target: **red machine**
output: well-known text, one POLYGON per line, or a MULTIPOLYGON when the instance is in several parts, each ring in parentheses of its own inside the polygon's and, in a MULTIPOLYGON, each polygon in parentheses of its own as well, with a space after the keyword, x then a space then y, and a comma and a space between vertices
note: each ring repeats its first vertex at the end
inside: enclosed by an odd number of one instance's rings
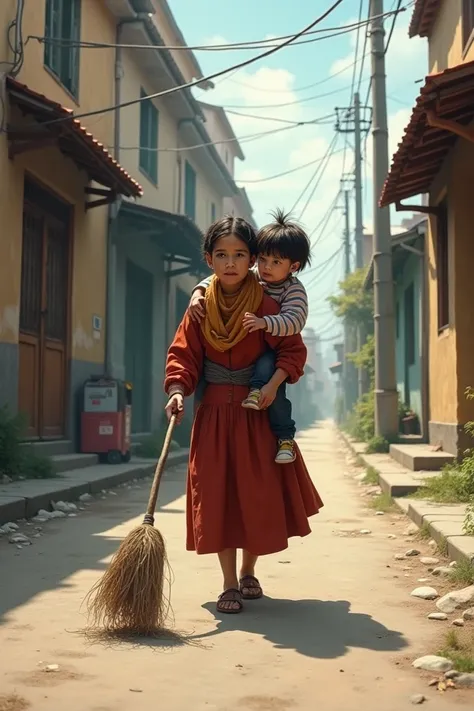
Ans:
POLYGON ((110 464, 117 464, 130 461, 131 455, 131 385, 119 380, 104 378, 90 379, 84 384, 83 409, 81 416, 81 452, 99 454, 102 461, 106 461, 110 464))

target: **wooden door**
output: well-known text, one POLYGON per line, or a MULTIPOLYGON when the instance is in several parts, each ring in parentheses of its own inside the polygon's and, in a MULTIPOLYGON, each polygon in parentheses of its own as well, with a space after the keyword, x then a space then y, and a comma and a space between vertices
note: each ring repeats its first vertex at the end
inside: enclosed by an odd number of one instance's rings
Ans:
POLYGON ((47 204, 41 207, 33 202, 24 201, 20 316, 20 354, 19 409, 26 415, 28 422, 28 437, 59 438, 64 435, 65 421, 67 341, 68 325, 67 320, 69 297, 69 224, 63 213, 61 220, 46 210, 47 204))
POLYGON ((126 274, 126 309, 125 332, 125 378, 132 383, 132 433, 149 433, 151 426, 152 363, 153 294, 153 275, 130 261, 127 261, 126 274))

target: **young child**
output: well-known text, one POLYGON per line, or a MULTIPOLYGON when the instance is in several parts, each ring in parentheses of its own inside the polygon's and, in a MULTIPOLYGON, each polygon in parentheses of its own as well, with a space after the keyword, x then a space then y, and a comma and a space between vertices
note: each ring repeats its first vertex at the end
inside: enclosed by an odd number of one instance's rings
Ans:
MULTIPOLYGON (((250 333, 261 329, 273 336, 292 336, 301 332, 305 325, 308 313, 308 304, 306 290, 295 274, 303 270, 310 262, 310 242, 304 230, 297 224, 289 220, 287 215, 279 210, 273 215, 274 221, 259 230, 257 247, 258 251, 255 273, 266 293, 280 304, 280 314, 260 317, 246 312, 243 321, 243 327, 250 333)), ((249 394, 242 403, 242 407, 256 410, 268 408, 269 419, 271 428, 278 440, 278 449, 275 460, 278 464, 288 464, 294 462, 296 457, 294 442, 295 432, 295 423, 292 417, 292 406, 286 394, 286 383, 281 384, 275 394, 268 385, 275 371, 275 351, 269 349, 257 360, 251 380, 249 394)), ((210 282, 210 278, 202 281, 194 290, 189 306, 191 318, 201 320, 204 316, 204 293, 210 282)))

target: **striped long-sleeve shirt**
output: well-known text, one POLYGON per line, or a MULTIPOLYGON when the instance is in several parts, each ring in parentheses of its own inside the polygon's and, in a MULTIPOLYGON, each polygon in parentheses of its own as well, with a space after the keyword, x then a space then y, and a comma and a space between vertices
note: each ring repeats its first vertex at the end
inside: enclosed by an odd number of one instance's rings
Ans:
MULTIPOLYGON (((265 293, 277 301, 280 305, 280 313, 276 315, 266 316, 263 317, 266 323, 266 331, 274 336, 290 336, 300 333, 303 329, 306 323, 308 315, 308 303, 307 294, 304 286, 301 281, 291 274, 285 281, 277 284, 270 284, 264 281, 260 281, 264 289, 265 293)), ((196 288, 201 288, 206 289, 210 282, 210 276, 199 283, 196 288)), ((257 268, 253 268, 255 275, 258 278, 257 268)))

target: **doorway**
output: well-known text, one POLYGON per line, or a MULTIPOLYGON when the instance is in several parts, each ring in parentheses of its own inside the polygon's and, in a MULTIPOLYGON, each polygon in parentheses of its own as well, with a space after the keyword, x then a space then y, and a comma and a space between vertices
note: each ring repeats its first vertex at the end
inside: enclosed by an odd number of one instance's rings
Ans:
POLYGON ((32 438, 62 438, 65 433, 67 345, 69 321, 70 245, 71 208, 28 179, 25 183, 23 219, 19 346, 19 409, 27 418, 27 437, 32 438))
POLYGON ((126 268, 126 298, 125 321, 125 374, 126 380, 132 383, 132 433, 145 433, 151 430, 152 353, 153 303, 153 274, 127 259, 126 268))

